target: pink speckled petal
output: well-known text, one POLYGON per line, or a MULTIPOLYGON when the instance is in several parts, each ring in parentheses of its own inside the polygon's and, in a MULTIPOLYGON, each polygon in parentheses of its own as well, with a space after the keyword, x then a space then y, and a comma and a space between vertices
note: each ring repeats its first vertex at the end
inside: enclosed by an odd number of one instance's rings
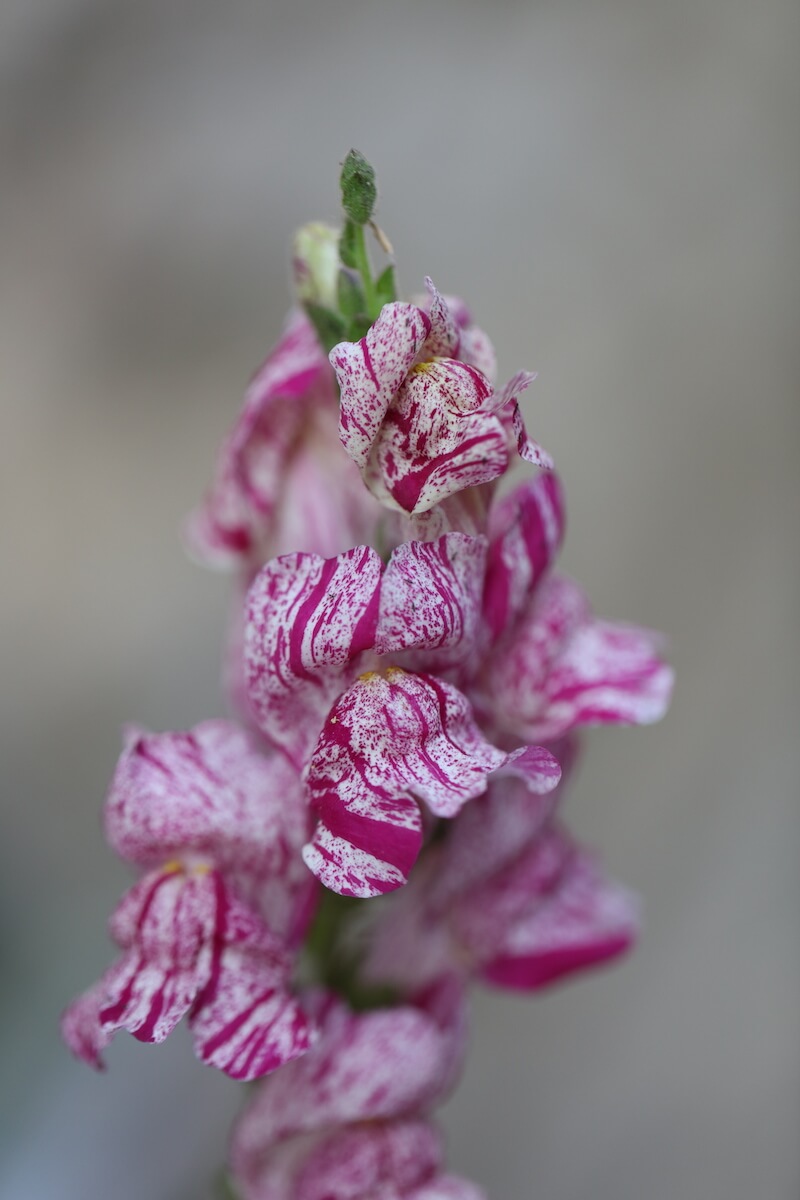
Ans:
POLYGON ((267 564, 255 579, 248 595, 248 615, 245 633, 245 657, 250 699, 262 730, 302 768, 314 743, 324 717, 334 698, 350 680, 349 663, 373 644, 377 620, 382 562, 374 550, 361 546, 328 560, 309 554, 286 555, 267 564))
POLYGON ((402 1200, 418 1194, 418 1188, 434 1179, 442 1157, 440 1137, 426 1120, 407 1118, 343 1127, 323 1137, 311 1150, 296 1177, 292 1200, 363 1200, 367 1197, 378 1197, 382 1200, 402 1200))
POLYGON ((552 473, 540 475, 522 484, 492 506, 489 519, 489 546, 483 602, 485 618, 494 641, 515 622, 523 611, 534 588, 552 564, 560 549, 564 533, 564 504, 563 491, 557 474, 552 473))
POLYGON ((205 990, 198 998, 190 1020, 197 1056, 206 1064, 220 1069, 233 1078, 242 1081, 251 1081, 269 1073, 305 1053, 315 1039, 315 1027, 299 1003, 287 990, 289 963, 277 955, 270 955, 249 947, 229 946, 223 950, 215 973, 205 990))
POLYGON ((340 438, 347 452, 360 467, 364 467, 374 440, 392 400, 421 349, 430 331, 430 321, 427 315, 414 305, 406 303, 394 303, 384 306, 379 317, 361 341, 354 343, 342 342, 330 352, 330 361, 335 371, 341 391, 340 422, 340 438))
POLYGON ((497 727, 508 735, 524 740, 545 739, 548 735, 541 731, 540 718, 547 705, 546 687, 550 673, 571 639, 590 617, 588 599, 578 585, 561 576, 550 576, 542 580, 533 600, 519 620, 497 643, 487 661, 481 692, 481 703, 492 716, 497 727))
POLYGON ((328 407, 335 411, 335 383, 312 326, 301 311, 291 314, 280 342, 254 376, 247 390, 243 410, 218 455, 213 485, 200 508, 188 519, 186 535, 191 550, 210 565, 227 567, 256 560, 273 531, 276 508, 280 500, 287 458, 300 430, 308 423, 308 408, 328 407))
POLYGON ((100 1009, 105 1005, 107 996, 105 976, 69 1005, 62 1015, 60 1025, 62 1038, 76 1057, 97 1070, 105 1069, 102 1052, 109 1044, 113 1037, 113 1031, 104 1028, 100 1021, 100 1009))
POLYGON ((461 1010, 445 1025, 425 1011, 409 1006, 353 1014, 341 1003, 330 1001, 323 1005, 319 1014, 321 1033, 318 1043, 305 1055, 262 1083, 235 1126, 232 1145, 232 1163, 238 1179, 256 1186, 267 1157, 278 1144, 297 1135, 365 1121, 375 1122, 414 1113, 439 1101, 453 1084, 453 1061, 462 1057, 465 1033, 461 1010))
POLYGON ((126 953, 105 975, 106 997, 98 1017, 106 1033, 125 1028, 141 1041, 162 1042, 184 1016, 212 974, 214 941, 219 934, 218 922, 225 917, 221 883, 215 872, 187 873, 178 867, 148 874, 126 894, 111 920, 112 934, 126 953))
POLYGON ((291 856, 304 841, 304 801, 300 779, 281 755, 267 752, 256 736, 225 720, 209 720, 186 732, 150 733, 131 727, 106 800, 105 824, 108 841, 119 855, 146 868, 190 851, 212 857, 215 865, 263 873, 291 856))
POLYGON ((501 770, 523 777, 531 791, 550 791, 557 783, 561 772, 556 760, 542 747, 526 747, 507 755, 487 742, 477 729, 468 700, 454 687, 434 677, 391 668, 383 675, 368 672, 342 695, 331 710, 309 765, 307 779, 310 803, 319 820, 318 830, 303 855, 308 866, 328 887, 348 895, 371 896, 403 885, 419 850, 421 828, 413 797, 423 801, 436 816, 453 817, 467 801, 484 792, 490 775, 501 770))
POLYGON ((425 286, 429 297, 428 312, 431 328, 422 350, 422 356, 427 359, 436 357, 459 358, 460 331, 454 316, 451 312, 446 299, 437 290, 430 277, 425 277, 425 286))
POLYGON ((552 738, 577 725, 596 724, 649 724, 662 719, 670 702, 674 676, 673 669, 664 662, 660 655, 662 639, 655 631, 625 624, 593 619, 578 630, 548 675, 546 686, 547 705, 539 719, 537 736, 552 738))
POLYGON ((378 790, 354 779, 348 788, 346 805, 341 802, 339 792, 318 786, 315 779, 312 801, 318 822, 311 841, 303 850, 303 860, 315 877, 326 887, 342 895, 369 898, 396 889, 404 884, 417 858, 422 842, 422 821, 418 804, 405 792, 389 793, 382 789, 378 790))
POLYGON ((474 368, 451 359, 436 359, 413 367, 386 415, 373 445, 364 475, 368 488, 381 500, 411 514, 422 513, 459 491, 495 480, 508 466, 508 436, 499 417, 480 409, 492 392, 488 380, 474 368))
POLYGON ((550 454, 531 438, 527 433, 518 398, 521 393, 527 389, 536 377, 536 373, 520 371, 510 379, 504 387, 495 394, 489 407, 500 415, 508 432, 508 436, 515 445, 520 456, 526 461, 545 470, 554 469, 554 462, 550 454))
POLYGON ((417 658, 429 670, 440 671, 474 655, 479 630, 481 598, 487 544, 485 538, 451 532, 431 542, 406 542, 395 549, 383 576, 375 648, 381 656, 408 649, 421 649, 427 652, 417 658))
MULTIPOLYGON (((640 905, 635 895, 603 874, 593 857, 579 848, 570 846, 555 879, 544 885, 538 895, 534 880, 527 900, 502 934, 495 927, 493 938, 484 937, 482 975, 490 982, 503 987, 525 990, 537 990, 576 972, 616 958, 628 950, 636 939, 640 924, 640 905)), ((546 855, 549 847, 544 843, 539 852, 546 855)), ((512 889, 518 881, 509 880, 512 889)))

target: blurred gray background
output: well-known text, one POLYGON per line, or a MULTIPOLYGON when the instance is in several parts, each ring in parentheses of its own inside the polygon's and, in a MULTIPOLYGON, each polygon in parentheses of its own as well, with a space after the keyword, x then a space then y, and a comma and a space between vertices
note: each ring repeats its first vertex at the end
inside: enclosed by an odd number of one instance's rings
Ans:
POLYGON ((246 378, 276 337, 287 305, 288 238, 302 220, 336 216, 338 161, 356 144, 379 168, 382 220, 398 252, 402 288, 415 292, 428 271, 442 289, 464 295, 495 342, 504 376, 523 366, 540 371, 526 403, 530 431, 554 453, 567 485, 571 521, 564 566, 586 584, 599 612, 667 630, 679 679, 671 716, 652 730, 595 733, 567 818, 645 898, 649 923, 640 950, 624 965, 534 1000, 478 995, 473 1050, 462 1089, 445 1114, 452 1165, 504 1200, 796 1200, 800 1186, 800 820, 798 493, 798 150, 800 11, 795 0, 595 0, 194 2, 186 0, 5 0, 0 18, 2 467, 2 837, 0 846, 1 1196, 22 1200, 177 1200, 206 1196, 239 1090, 194 1062, 185 1035, 155 1050, 120 1036, 101 1079, 73 1062, 56 1038, 57 1013, 110 959, 104 920, 130 876, 103 846, 98 816, 124 720, 177 729, 222 710, 216 671, 229 583, 188 563, 177 530, 208 481, 215 446, 237 411, 246 378))

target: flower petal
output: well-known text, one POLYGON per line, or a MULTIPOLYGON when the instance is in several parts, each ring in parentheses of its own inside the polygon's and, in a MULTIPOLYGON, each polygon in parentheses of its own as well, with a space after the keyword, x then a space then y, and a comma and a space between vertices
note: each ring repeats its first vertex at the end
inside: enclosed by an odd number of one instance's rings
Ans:
POLYGON ((102 1052, 110 1043, 113 1038, 113 1031, 105 1028, 100 1021, 100 1009, 106 1004, 107 992, 105 976, 70 1004, 62 1015, 60 1024, 61 1036, 73 1054, 79 1059, 98 1070, 105 1070, 105 1065, 102 1058, 102 1052))
POLYGON ((437 290, 430 277, 425 277, 425 285, 429 300, 427 309, 431 327, 422 351, 424 358, 428 359, 436 357, 459 358, 460 334, 459 328, 446 300, 437 290))
POLYGON ((493 398, 491 409, 501 416, 521 458, 526 461, 545 470, 552 470, 555 464, 549 453, 528 436, 518 399, 518 396, 536 379, 536 373, 520 371, 508 381, 504 388, 493 398))
POLYGON ((415 648, 426 652, 419 659, 428 670, 441 671, 474 654, 479 630, 481 594, 487 545, 485 538, 451 532, 432 542, 406 542, 395 549, 383 575, 375 648, 380 655, 415 648))
POLYGON ((197 1056, 206 1064, 220 1069, 236 1080, 253 1081, 307 1052, 315 1039, 315 1027, 297 1000, 288 991, 289 962, 246 947, 229 946, 222 952, 215 975, 197 999, 190 1020, 197 1056))
POLYGON ((407 1118, 341 1127, 326 1135, 311 1149, 294 1181, 294 1195, 300 1200, 358 1200, 367 1197, 380 1197, 386 1200, 402 1200, 419 1194, 418 1189, 434 1179, 442 1159, 441 1139, 427 1120, 407 1118))
POLYGON ((460 490, 495 480, 508 466, 508 438, 500 418, 480 409, 492 391, 487 379, 474 368, 449 358, 416 364, 400 388, 376 436, 365 472, 365 482, 376 497, 409 513, 421 513, 460 490))
POLYGON ((580 628, 556 663, 547 680, 547 707, 539 719, 537 736, 552 738, 577 725, 590 724, 649 724, 661 719, 666 712, 670 701, 674 676, 673 670, 661 658, 662 637, 650 629, 595 619, 580 628))
POLYGON ((217 460, 214 482, 201 507, 189 519, 186 532, 189 546, 202 560, 212 565, 227 567, 257 560, 272 534, 276 509, 282 492, 285 467, 289 451, 302 427, 308 424, 308 408, 327 407, 335 410, 336 395, 332 377, 312 325, 302 312, 291 314, 280 342, 255 375, 248 388, 242 412, 221 449, 217 460))
POLYGON ((549 473, 527 481, 492 506, 490 513, 488 557, 483 602, 484 614, 493 640, 499 638, 521 614, 538 582, 552 564, 560 549, 564 533, 564 504, 562 488, 557 474, 549 473))
POLYGON ((357 1122, 386 1120, 424 1109, 441 1099, 453 1081, 451 1062, 463 1054, 464 1032, 461 1016, 444 1026, 419 1008, 403 1006, 357 1014, 331 999, 320 1014, 321 1034, 318 1043, 303 1057, 287 1065, 282 1071, 263 1082, 235 1126, 232 1145, 232 1163, 238 1178, 254 1185, 258 1180, 266 1157, 280 1143, 297 1135, 357 1122))
POLYGON ((224 917, 224 900, 216 873, 186 873, 179 867, 149 873, 125 896, 111 919, 112 934, 126 953, 105 975, 106 1000, 98 1015, 105 1032, 112 1033, 124 1027, 141 1041, 162 1042, 186 1013, 212 973, 215 936, 219 935, 218 924, 224 917))
POLYGON ((349 792, 347 805, 340 804, 337 793, 323 792, 315 797, 314 807, 319 819, 311 842, 303 848, 303 860, 315 877, 329 889, 343 895, 369 898, 403 886, 417 858, 422 842, 422 821, 418 805, 407 793, 391 796, 357 784, 349 792))
POLYGON ((576 848, 569 856, 554 887, 537 902, 535 896, 516 920, 511 923, 503 936, 497 936, 482 968, 484 978, 498 986, 526 990, 539 990, 576 971, 586 969, 615 958, 628 950, 636 939, 640 923, 638 899, 627 889, 606 878, 591 855, 576 848))
POLYGON ((381 561, 375 551, 362 545, 329 560, 308 554, 286 555, 267 564, 255 579, 248 595, 248 616, 245 634, 245 655, 250 697, 261 728, 301 769, 314 743, 325 713, 350 676, 349 663, 373 644, 378 614, 381 561))
POLYGON ((341 390, 339 436, 347 452, 361 468, 365 466, 370 450, 390 403, 420 351, 430 331, 430 321, 427 315, 414 305, 406 303, 392 303, 385 306, 365 337, 356 343, 343 342, 333 348, 329 356, 341 390))

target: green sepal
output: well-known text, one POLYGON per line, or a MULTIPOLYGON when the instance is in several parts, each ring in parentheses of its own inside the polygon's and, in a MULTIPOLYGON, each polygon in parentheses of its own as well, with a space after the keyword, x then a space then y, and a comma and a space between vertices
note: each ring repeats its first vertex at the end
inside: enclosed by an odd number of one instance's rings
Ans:
POLYGON ((375 290, 376 300, 382 308, 384 304, 396 301, 396 290, 395 269, 393 264, 389 264, 384 270, 378 278, 375 284, 375 290))
POLYGON ((340 179, 343 207, 347 217, 359 225, 364 225, 371 219, 377 197, 377 191, 374 169, 360 152, 353 149, 348 154, 343 164, 340 179))
POLYGON ((335 312, 313 302, 307 302, 302 306, 314 327, 320 342, 326 354, 337 344, 346 339, 347 329, 345 321, 335 312))
POLYGON ((348 321, 358 314, 365 311, 365 302, 364 293, 358 275, 346 268, 340 268, 337 278, 337 301, 340 314, 348 321))
POLYGON ((339 256, 345 267, 359 270, 359 250, 361 235, 361 229, 357 224, 348 219, 343 226, 339 242, 339 256))

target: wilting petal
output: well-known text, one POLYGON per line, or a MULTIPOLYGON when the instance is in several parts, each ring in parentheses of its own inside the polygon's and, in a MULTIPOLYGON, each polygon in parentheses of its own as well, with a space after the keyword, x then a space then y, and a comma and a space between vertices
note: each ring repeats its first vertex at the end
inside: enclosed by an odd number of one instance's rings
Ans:
POLYGON ((376 653, 383 655, 412 648, 421 649, 427 653, 416 657, 429 670, 440 671, 474 654, 479 628, 481 594, 487 545, 485 539, 452 532, 432 542, 406 542, 393 552, 381 583, 380 608, 375 644, 376 653))
POLYGON ((496 936, 491 948, 487 945, 481 974, 490 982, 503 987, 527 990, 540 989, 565 976, 615 958, 627 951, 636 939, 640 923, 638 899, 627 889, 605 877, 592 857, 577 847, 569 856, 554 885, 540 897, 532 896, 526 910, 511 922, 503 936, 496 936))
POLYGON ((319 732, 322 719, 336 695, 349 682, 348 667, 352 659, 373 645, 378 613, 381 561, 375 551, 362 546, 328 560, 309 554, 286 555, 267 564, 257 576, 248 594, 248 616, 245 634, 245 655, 250 697, 262 730, 277 744, 283 747, 299 768, 303 766, 319 732))
POLYGON ((309 424, 309 409, 329 407, 335 411, 335 385, 315 333, 304 313, 292 313, 280 342, 255 375, 248 388, 242 413, 218 455, 213 485, 202 506, 188 519, 187 539, 192 550, 210 565, 227 566, 258 561, 274 531, 275 511, 282 493, 287 459, 300 431, 309 424))
POLYGON ((451 359, 438 359, 414 366, 386 414, 373 445, 365 473, 365 483, 378 498, 409 513, 421 513, 462 489, 490 482, 503 473, 508 465, 508 438, 500 418, 480 408, 492 393, 488 380, 474 368, 451 359))
POLYGON ((564 507, 563 492, 557 474, 541 474, 524 483, 491 507, 489 522, 489 546, 483 602, 484 614, 491 636, 495 640, 512 625, 524 610, 536 585, 552 564, 560 549, 564 532, 564 507))
POLYGON ((112 934, 126 953, 105 977, 106 1000, 98 1015, 105 1031, 113 1032, 124 1027, 141 1041, 162 1042, 184 1016, 211 975, 215 940, 220 935, 219 922, 224 919, 224 900, 219 878, 212 872, 186 874, 180 867, 154 872, 143 878, 123 899, 111 920, 112 934))
POLYGON ((390 403, 420 351, 430 330, 430 319, 413 304, 393 303, 385 306, 365 337, 356 343, 343 342, 332 349, 330 356, 341 390, 340 423, 340 438, 347 452, 361 468, 365 466, 370 450, 390 403))
POLYGON ((222 953, 214 975, 197 999, 190 1021, 197 1055, 206 1064, 220 1069, 236 1080, 253 1081, 305 1053, 314 1040, 315 1028, 297 1000, 288 991, 290 962, 278 954, 271 955, 250 947, 229 946, 222 953))

